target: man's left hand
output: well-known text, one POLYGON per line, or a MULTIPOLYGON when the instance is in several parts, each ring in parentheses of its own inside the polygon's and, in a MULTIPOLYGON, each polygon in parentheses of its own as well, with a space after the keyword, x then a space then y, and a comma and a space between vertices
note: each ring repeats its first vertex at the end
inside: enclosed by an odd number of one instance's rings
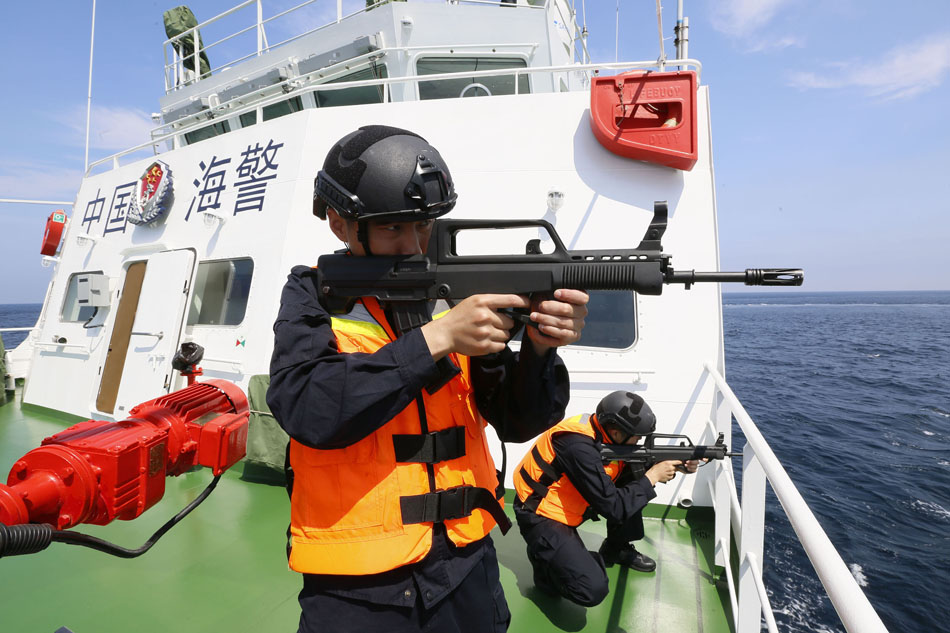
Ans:
MULTIPOLYGON (((681 470, 687 473, 695 473, 699 466, 699 460, 689 460, 682 463, 681 470)), ((707 459, 703 461, 708 461, 707 459)))
POLYGON ((562 346, 577 342, 580 338, 588 311, 586 305, 589 299, 588 294, 584 291, 572 289, 557 289, 552 297, 532 297, 530 319, 539 326, 526 328, 527 334, 539 355, 544 354, 549 348, 562 346))

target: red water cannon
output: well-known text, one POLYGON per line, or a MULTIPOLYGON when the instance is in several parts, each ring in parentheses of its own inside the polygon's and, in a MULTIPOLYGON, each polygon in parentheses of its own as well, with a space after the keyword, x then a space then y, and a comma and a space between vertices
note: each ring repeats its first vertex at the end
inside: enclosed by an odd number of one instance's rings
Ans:
POLYGON ((165 476, 178 476, 196 466, 207 466, 217 477, 245 456, 249 413, 248 401, 243 391, 233 383, 217 379, 193 384, 176 392, 140 404, 130 410, 128 419, 115 422, 92 420, 82 422, 43 440, 42 444, 15 462, 5 485, 0 484, 0 557, 15 537, 14 528, 24 523, 43 524, 61 531, 82 523, 105 525, 116 519, 129 520, 136 518, 162 498, 165 490, 165 476))

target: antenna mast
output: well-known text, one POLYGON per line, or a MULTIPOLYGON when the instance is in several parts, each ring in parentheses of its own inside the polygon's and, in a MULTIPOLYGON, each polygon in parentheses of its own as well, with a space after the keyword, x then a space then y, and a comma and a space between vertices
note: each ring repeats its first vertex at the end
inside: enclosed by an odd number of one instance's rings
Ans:
POLYGON ((90 128, 91 106, 92 77, 93 67, 94 36, 95 28, 95 24, 96 2, 93 0, 92 7, 92 23, 90 39, 89 79, 88 80, 87 103, 86 128, 85 133, 85 151, 84 174, 88 169, 89 163, 88 159, 89 151, 89 136, 90 128))

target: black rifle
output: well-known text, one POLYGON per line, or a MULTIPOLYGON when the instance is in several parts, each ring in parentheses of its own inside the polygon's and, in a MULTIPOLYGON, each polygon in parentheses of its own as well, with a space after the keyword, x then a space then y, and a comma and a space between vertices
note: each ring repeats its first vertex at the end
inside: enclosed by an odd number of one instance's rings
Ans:
POLYGON ((724 435, 720 433, 715 444, 711 445, 694 445, 690 439, 684 435, 652 434, 646 438, 644 444, 636 445, 612 444, 602 444, 600 451, 603 462, 619 461, 638 464, 648 468, 654 464, 664 461, 682 461, 708 459, 722 459, 740 454, 728 452, 728 448, 724 443, 724 435), (664 445, 656 446, 654 441, 658 438, 681 439, 679 445, 664 445))
POLYGON ((525 295, 559 289, 634 291, 644 295, 660 295, 664 284, 683 284, 688 288, 695 283, 715 282, 726 283, 736 282, 758 286, 800 286, 803 281, 802 269, 748 269, 743 272, 715 272, 675 271, 671 266, 671 255, 662 253, 661 238, 667 226, 667 202, 655 202, 654 218, 638 248, 578 251, 567 251, 551 224, 543 220, 464 220, 442 219, 436 221, 426 254, 407 256, 371 256, 354 258, 341 253, 320 256, 318 260, 318 293, 324 306, 332 313, 347 313, 358 297, 374 297, 393 308, 397 318, 405 321, 393 325, 402 332, 429 322, 429 315, 417 306, 428 300, 459 300, 475 294, 496 293, 525 295), (545 228, 554 243, 555 251, 547 254, 540 252, 540 240, 529 240, 525 255, 458 255, 456 237, 461 231, 475 229, 508 229, 525 227, 545 228))
MULTIPOLYGON (((331 313, 344 314, 350 311, 357 298, 376 297, 390 312, 393 326, 398 336, 431 321, 428 301, 442 299, 453 302, 477 294, 515 294, 550 293, 557 289, 634 291, 644 295, 660 295, 664 284, 683 284, 688 289, 693 283, 716 282, 741 282, 747 285, 774 286, 800 286, 803 281, 802 269, 748 269, 743 272, 715 272, 675 271, 671 266, 671 255, 662 253, 661 238, 666 229, 668 210, 666 201, 656 201, 651 223, 637 249, 567 251, 552 225, 545 220, 464 220, 440 219, 435 222, 427 253, 422 255, 352 257, 343 253, 322 255, 318 259, 316 287, 320 302, 331 313), (553 241, 554 252, 546 254, 541 252, 539 239, 528 240, 525 255, 459 255, 456 236, 464 230, 530 228, 544 228, 553 241)), ((452 377, 452 362, 446 358, 441 361, 444 379, 428 387, 431 392, 452 377)), ((522 324, 534 325, 523 311, 501 311, 522 324)))

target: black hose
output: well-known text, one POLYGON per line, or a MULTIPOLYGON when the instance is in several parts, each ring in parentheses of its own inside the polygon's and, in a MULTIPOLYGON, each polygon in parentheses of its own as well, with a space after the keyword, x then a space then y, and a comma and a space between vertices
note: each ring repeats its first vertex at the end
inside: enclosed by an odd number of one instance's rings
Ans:
POLYGON ((43 524, 33 524, 6 526, 0 523, 0 559, 4 556, 34 553, 44 550, 52 542, 59 542, 87 547, 122 558, 135 558, 145 553, 166 533, 206 499, 216 486, 222 475, 217 475, 209 484, 201 494, 162 526, 141 546, 135 549, 128 549, 90 535, 66 530, 53 530, 51 525, 43 524))
POLYGON ((0 557, 36 553, 47 548, 52 541, 53 527, 47 524, 6 525, 0 522, 0 557))

